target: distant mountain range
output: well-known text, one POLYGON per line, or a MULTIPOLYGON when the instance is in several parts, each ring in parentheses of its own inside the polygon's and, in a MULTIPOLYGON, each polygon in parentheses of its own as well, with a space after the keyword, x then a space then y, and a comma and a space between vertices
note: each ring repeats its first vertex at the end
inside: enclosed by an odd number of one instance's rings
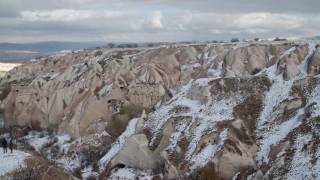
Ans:
POLYGON ((0 62, 21 62, 26 61, 33 58, 45 55, 49 55, 63 50, 74 50, 86 48, 92 48, 104 46, 108 43, 100 42, 37 42, 35 43, 0 43, 0 62))
MULTIPOLYGON (((162 45, 167 44, 166 42, 152 43, 118 43, 98 42, 68 42, 50 41, 47 42, 22 43, 0 43, 0 62, 10 62, 17 63, 26 61, 36 57, 48 55, 53 54, 59 52, 63 50, 76 50, 86 48, 90 49, 98 47, 110 47, 111 43, 113 48, 114 47, 153 47, 162 45)), ((302 38, 308 40, 320 40, 320 36, 312 36, 314 37, 302 38)))

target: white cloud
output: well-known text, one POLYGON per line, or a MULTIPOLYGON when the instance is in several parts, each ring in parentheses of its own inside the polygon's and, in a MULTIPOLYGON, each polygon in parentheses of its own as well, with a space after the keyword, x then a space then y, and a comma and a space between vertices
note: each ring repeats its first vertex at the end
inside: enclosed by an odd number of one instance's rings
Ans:
POLYGON ((27 21, 42 21, 47 22, 54 21, 58 22, 79 21, 90 19, 101 18, 114 18, 133 14, 136 12, 130 11, 102 11, 84 10, 62 9, 54 9, 56 10, 36 11, 22 11, 20 15, 21 15, 21 19, 27 21))
POLYGON ((21 12, 21 18, 26 21, 44 21, 48 22, 53 21, 73 21, 85 19, 92 18, 92 13, 91 13, 87 11, 79 11, 67 9, 57 9, 59 10, 47 11, 25 11, 21 12))
POLYGON ((153 28, 161 29, 163 28, 162 19, 163 16, 161 12, 159 11, 157 11, 153 13, 153 18, 152 16, 151 24, 153 28))
POLYGON ((294 29, 302 27, 305 23, 303 18, 297 16, 291 15, 282 14, 260 13, 251 13, 247 14, 239 15, 234 21, 234 26, 240 28, 238 29, 243 29, 250 33, 250 31, 255 32, 260 32, 271 31, 274 29, 280 29, 280 28, 284 30, 289 29, 294 29), (251 31, 255 29, 256 31, 251 31))
MULTIPOLYGON (((226 0, 198 1, 166 0, 156 0, 152 1, 146 0, 108 0, 104 1, 98 0, 68 0, 44 1, 34 0, 19 2, 16 0, 1 0, 0 5, 0 15, 4 14, 0 19, 0 41, 18 41, 26 41, 30 39, 49 40, 55 40, 56 36, 62 39, 95 40, 128 41, 181 41, 194 40, 229 39, 236 36, 240 38, 253 37, 263 37, 292 35, 297 36, 310 36, 319 34, 320 22, 320 13, 307 14, 304 9, 303 13, 268 11, 269 7, 266 11, 262 11, 263 7, 249 10, 238 3, 234 2, 230 3, 229 2, 221 3, 226 0), (223 11, 232 5, 236 4, 239 5, 239 12, 233 9, 223 11), (18 12, 18 16, 10 15, 10 9, 16 9, 18 12), (2 13, 3 7, 8 7, 9 11, 2 13), (220 2, 213 7, 211 2, 220 2)), ((256 6, 260 3, 266 4, 266 0, 261 0, 252 4, 256 6)), ((237 0, 241 2, 245 0, 237 0)))

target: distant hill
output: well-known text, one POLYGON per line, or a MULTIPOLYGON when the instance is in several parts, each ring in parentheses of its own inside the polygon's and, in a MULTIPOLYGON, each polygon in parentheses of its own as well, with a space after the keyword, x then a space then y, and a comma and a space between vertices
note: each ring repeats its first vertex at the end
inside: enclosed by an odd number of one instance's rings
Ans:
POLYGON ((314 36, 305 38, 305 39, 310 40, 320 40, 320 35, 318 36, 314 36))
POLYGON ((37 42, 35 43, 0 43, 0 62, 21 62, 40 56, 44 55, 48 55, 64 50, 74 50, 86 48, 91 48, 100 47, 105 45, 108 43, 100 42, 37 42))

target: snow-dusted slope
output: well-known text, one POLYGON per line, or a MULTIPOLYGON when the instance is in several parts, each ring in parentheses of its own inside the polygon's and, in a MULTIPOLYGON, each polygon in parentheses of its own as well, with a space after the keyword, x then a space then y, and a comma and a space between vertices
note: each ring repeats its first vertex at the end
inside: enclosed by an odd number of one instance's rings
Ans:
POLYGON ((255 43, 179 45, 148 49, 110 51, 106 49, 83 51, 45 58, 19 67, 8 73, 10 77, 1 82, 2 93, 1 110, 5 113, 7 125, 21 125, 58 131, 58 136, 27 136, 28 141, 37 151, 70 171, 81 172, 83 178, 97 177, 104 178, 154 178, 173 179, 196 178, 203 175, 229 179, 234 178, 255 179, 319 179, 320 163, 318 158, 320 151, 319 145, 320 91, 320 48, 317 41, 299 41, 295 42, 259 42, 255 43))
POLYGON ((3 153, 2 147, 1 149, 0 154, 0 161, 1 159, 0 168, 0 177, 17 169, 23 167, 24 163, 24 161, 31 155, 24 152, 14 150, 13 153, 9 152, 10 153, 3 153))

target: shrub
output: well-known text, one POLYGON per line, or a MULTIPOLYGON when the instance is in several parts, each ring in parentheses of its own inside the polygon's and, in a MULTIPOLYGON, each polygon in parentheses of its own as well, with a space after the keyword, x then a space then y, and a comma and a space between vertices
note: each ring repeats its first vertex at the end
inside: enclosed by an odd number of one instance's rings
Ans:
POLYGON ((80 171, 82 171, 80 167, 76 168, 73 172, 73 175, 78 178, 81 178, 82 176, 82 172, 80 171))
POLYGON ((141 114, 143 110, 143 107, 136 105, 127 105, 123 106, 120 110, 120 114, 124 115, 128 115, 128 116, 130 119, 138 117, 140 117, 141 114))
POLYGON ((4 85, 1 92, 0 93, 0 100, 3 100, 7 97, 11 90, 11 86, 9 84, 5 84, 7 85, 4 85))
POLYGON ((36 120, 35 121, 31 121, 31 128, 32 130, 41 131, 41 125, 40 121, 36 120))
POLYGON ((121 106, 120 112, 117 114, 113 115, 112 119, 111 120, 108 124, 106 128, 106 131, 114 138, 116 138, 120 136, 122 132, 126 129, 128 122, 133 118, 140 117, 141 114, 143 109, 141 106, 133 105, 126 105, 122 107, 121 106))
POLYGON ((33 158, 26 160, 26 166, 19 166, 21 167, 11 173, 6 175, 7 180, 8 179, 15 180, 20 180, 24 179, 29 180, 41 180, 42 178, 42 177, 46 171, 48 166, 45 162, 36 158, 33 158))
POLYGON ((110 48, 114 48, 115 46, 115 44, 113 43, 108 43, 108 47, 110 48))
POLYGON ((276 37, 274 40, 275 41, 287 41, 287 39, 283 38, 276 37))
POLYGON ((231 42, 240 42, 238 38, 233 38, 232 37, 231 42))
POLYGON ((95 52, 94 56, 97 57, 102 55, 104 53, 100 50, 99 50, 95 52))
POLYGON ((106 131, 114 138, 115 138, 119 137, 124 130, 125 130, 130 119, 128 115, 115 114, 112 118, 108 124, 106 128, 106 131))
POLYGON ((202 168, 191 174, 190 178, 192 179, 201 180, 219 180, 221 179, 215 169, 214 163, 213 162, 209 162, 206 166, 202 168))

